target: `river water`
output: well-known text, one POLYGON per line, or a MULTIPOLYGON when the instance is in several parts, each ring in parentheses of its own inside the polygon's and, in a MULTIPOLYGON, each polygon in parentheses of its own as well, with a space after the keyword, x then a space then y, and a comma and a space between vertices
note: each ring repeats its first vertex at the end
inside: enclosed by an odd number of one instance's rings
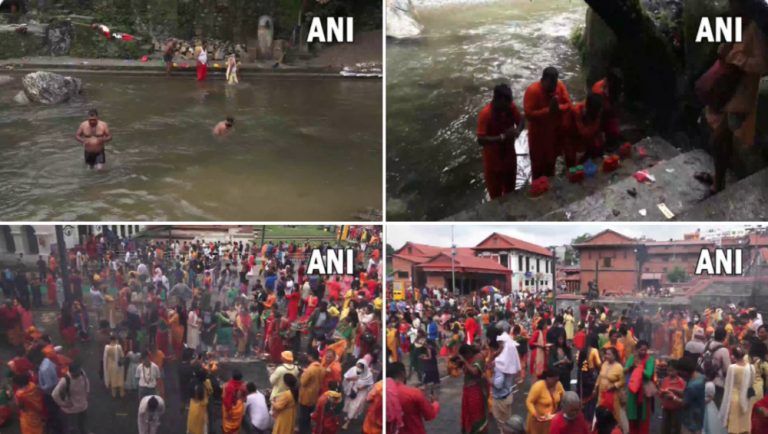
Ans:
POLYGON ((389 216, 401 219, 441 219, 487 200, 483 181, 480 151, 475 136, 477 113, 490 99, 493 85, 505 81, 512 87, 516 104, 521 108, 524 89, 539 79, 544 68, 551 65, 560 68, 562 78, 574 99, 584 98, 585 90, 578 53, 570 41, 573 31, 584 24, 586 6, 582 0, 466 0, 414 0, 419 20, 424 26, 423 37, 410 41, 387 40, 387 189, 389 216))
POLYGON ((18 74, 15 83, 0 88, 0 220, 351 220, 381 207, 381 106, 381 81, 306 77, 244 77, 238 87, 226 86, 222 80, 197 84, 192 77, 160 77, 75 74, 85 82, 85 100, 54 106, 18 106, 11 100, 21 87, 18 74), (108 123, 115 139, 107 145, 107 170, 101 173, 85 169, 82 147, 73 138, 89 107, 97 107, 103 120, 108 123), (225 139, 213 138, 211 128, 229 114, 235 117, 235 130, 225 139))

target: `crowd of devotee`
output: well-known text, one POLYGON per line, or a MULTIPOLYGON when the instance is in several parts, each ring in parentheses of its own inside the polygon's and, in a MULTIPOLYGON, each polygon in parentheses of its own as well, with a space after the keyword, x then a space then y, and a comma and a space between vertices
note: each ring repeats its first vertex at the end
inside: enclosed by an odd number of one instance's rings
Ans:
POLYGON ((651 307, 648 300, 615 311, 605 300, 582 300, 569 306, 557 306, 552 298, 529 294, 503 295, 492 287, 460 296, 442 288, 409 289, 402 300, 387 299, 387 424, 400 433, 439 432, 429 427, 438 418, 459 412, 462 434, 496 432, 507 434, 674 434, 768 434, 768 331, 759 310, 742 302, 696 310, 687 305, 673 308, 651 307), (439 392, 446 382, 462 382, 460 408, 448 408, 442 403, 452 398, 439 392))
POLYGON ((246 242, 232 241, 119 239, 111 234, 92 236, 68 252, 64 262, 55 255, 40 256, 34 268, 20 262, 3 269, 2 286, 4 299, 0 311, 0 323, 3 333, 2 354, 11 354, 0 395, 0 426, 18 424, 21 434, 106 432, 107 426, 96 426, 100 402, 93 396, 97 387, 106 400, 120 401, 118 406, 138 408, 137 419, 131 421, 131 432, 146 434, 173 432, 196 434, 221 433, 323 433, 351 432, 351 425, 366 433, 382 433, 381 290, 381 228, 372 226, 341 227, 335 241, 286 241, 246 242), (355 250, 355 275, 307 275, 309 252, 339 246, 355 250), (168 425, 171 404, 185 413, 183 426, 168 425), (261 366, 269 382, 261 385, 247 374, 261 366), (51 324, 41 324, 40 316, 57 312, 51 324))

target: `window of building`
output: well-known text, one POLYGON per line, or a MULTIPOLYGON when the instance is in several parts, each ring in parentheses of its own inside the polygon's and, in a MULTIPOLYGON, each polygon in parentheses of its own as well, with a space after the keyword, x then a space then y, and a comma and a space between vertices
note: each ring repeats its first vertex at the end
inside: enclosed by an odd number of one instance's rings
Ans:
POLYGON ((613 267, 612 266, 612 258, 608 257, 604 257, 606 258, 603 258, 603 266, 607 268, 613 267))
POLYGON ((529 271, 531 270, 530 265, 530 257, 526 257, 525 259, 526 263, 525 271, 529 271))
POLYGON ((397 271, 397 277, 401 279, 405 279, 409 278, 409 273, 406 271, 397 271))
POLYGON ((4 226, 0 226, 0 232, 4 241, 4 247, 6 252, 11 253, 15 253, 16 249, 15 242, 13 238, 11 227, 7 225, 2 225, 4 226))

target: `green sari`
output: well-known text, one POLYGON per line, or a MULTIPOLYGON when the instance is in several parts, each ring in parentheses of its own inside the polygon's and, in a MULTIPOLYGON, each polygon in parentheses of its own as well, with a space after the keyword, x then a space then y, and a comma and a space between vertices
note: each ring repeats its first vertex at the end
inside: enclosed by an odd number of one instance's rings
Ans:
MULTIPOLYGON (((627 386, 627 403, 626 407, 627 417, 628 421, 644 421, 649 418, 653 409, 653 399, 645 397, 643 388, 641 387, 637 394, 632 393, 627 386)), ((655 369, 655 358, 649 355, 643 370, 643 384, 653 380, 655 369)), ((624 366, 626 372, 629 368, 629 372, 626 376, 628 382, 631 377, 632 372, 634 369, 635 355, 631 355, 624 366)))

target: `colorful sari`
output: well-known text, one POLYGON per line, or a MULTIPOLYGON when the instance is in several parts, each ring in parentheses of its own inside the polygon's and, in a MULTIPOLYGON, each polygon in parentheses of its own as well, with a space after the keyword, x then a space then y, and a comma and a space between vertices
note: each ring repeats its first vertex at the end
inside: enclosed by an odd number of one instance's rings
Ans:
POLYGON ((245 405, 243 399, 239 399, 230 407, 222 405, 222 428, 224 434, 235 434, 239 433, 245 409, 245 405))
POLYGON ((342 422, 342 413, 344 403, 340 393, 330 391, 324 393, 318 400, 315 411, 310 416, 315 423, 311 434, 335 434, 338 432, 342 422), (335 394, 339 399, 335 402, 330 398, 329 394, 335 394))
POLYGON ((488 412, 488 394, 489 390, 485 378, 485 364, 481 357, 476 356, 476 360, 474 360, 472 365, 480 372, 476 375, 465 372, 461 409, 461 430, 462 434, 475 434, 487 432, 488 412))
POLYGON ((15 397, 19 410, 20 430, 22 434, 42 434, 45 430, 45 419, 47 415, 45 410, 42 391, 33 383, 29 383, 28 385, 20 389, 15 392, 15 397))
POLYGON ((654 406, 654 399, 645 397, 643 385, 648 382, 654 380, 655 368, 655 358, 652 356, 647 356, 646 360, 640 363, 640 366, 635 368, 634 365, 636 356, 632 355, 627 361, 625 365, 625 370, 630 370, 630 376, 637 375, 633 373, 638 369, 642 370, 642 383, 636 391, 631 390, 632 386, 628 387, 627 394, 626 412, 630 427, 630 434, 647 434, 649 431, 651 416, 654 406))

